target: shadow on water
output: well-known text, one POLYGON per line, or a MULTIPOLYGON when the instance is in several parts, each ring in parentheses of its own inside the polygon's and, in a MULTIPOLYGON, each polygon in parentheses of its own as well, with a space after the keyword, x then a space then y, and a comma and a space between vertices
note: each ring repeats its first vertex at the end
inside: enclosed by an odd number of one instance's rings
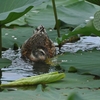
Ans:
POLYGON ((64 70, 59 66, 61 65, 52 66, 48 64, 41 62, 37 63, 34 63, 33 66, 33 73, 39 75, 45 73, 53 72, 56 71, 60 72, 64 72, 64 70))
POLYGON ((34 63, 33 66, 33 71, 34 73, 39 75, 40 74, 44 73, 48 73, 50 68, 50 65, 43 62, 37 62, 39 63, 34 63))

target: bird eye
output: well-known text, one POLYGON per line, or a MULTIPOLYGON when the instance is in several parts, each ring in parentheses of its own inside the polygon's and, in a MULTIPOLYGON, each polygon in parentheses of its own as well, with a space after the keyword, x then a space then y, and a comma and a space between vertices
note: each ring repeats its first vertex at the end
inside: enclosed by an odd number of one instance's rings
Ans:
POLYGON ((39 52, 43 55, 45 55, 45 53, 41 51, 39 52))

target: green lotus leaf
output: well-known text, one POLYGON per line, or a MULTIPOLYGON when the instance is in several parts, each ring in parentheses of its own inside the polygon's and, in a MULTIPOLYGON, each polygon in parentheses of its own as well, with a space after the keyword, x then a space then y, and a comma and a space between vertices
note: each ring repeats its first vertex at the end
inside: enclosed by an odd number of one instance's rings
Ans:
POLYGON ((39 84, 45 84, 53 82, 60 80, 65 77, 65 74, 64 73, 52 72, 53 73, 39 75, 35 76, 33 76, 21 79, 11 82, 7 84, 2 84, 1 87, 4 86, 2 87, 6 86, 8 87, 12 86, 10 87, 17 86, 25 86, 39 84))
MULTIPOLYGON (((77 0, 72 0, 68 1, 70 0, 65 1, 55 0, 55 2, 57 5, 55 6, 57 6, 56 10, 57 8, 58 19, 59 19, 65 23, 66 23, 67 26, 71 26, 73 25, 74 27, 81 24, 85 22, 85 20, 89 20, 90 17, 93 16, 96 11, 98 11, 97 5, 93 5, 89 3, 84 1, 84 0, 79 1, 77 0)), ((12 24, 15 25, 25 25, 27 22, 27 25, 35 27, 41 25, 41 24, 45 26, 47 28, 54 28, 55 24, 55 21, 53 9, 51 2, 51 1, 49 2, 43 3, 41 4, 45 6, 45 8, 39 8, 38 6, 29 11, 26 15, 27 16, 22 16, 24 17, 20 19, 20 21, 18 20, 16 20, 8 25, 8 26, 12 24), (21 21, 21 19, 23 24, 20 23, 21 21)))
POLYGON ((99 72, 100 68, 99 66, 100 64, 100 60, 99 62, 100 55, 99 51, 93 50, 95 51, 82 52, 78 52, 73 54, 72 52, 72 54, 68 53, 65 54, 58 57, 59 62, 60 61, 63 60, 67 60, 67 62, 63 62, 59 65, 64 69, 66 69, 64 70, 71 72, 69 71, 73 71, 73 69, 71 69, 72 65, 74 69, 74 71, 75 71, 80 74, 87 74, 85 75, 90 74, 95 75, 100 77, 100 70, 99 72))
POLYGON ((0 58, 0 68, 6 67, 10 65, 11 65, 12 61, 11 63, 11 60, 4 58, 0 58))
POLYGON ((64 40, 76 35, 81 34, 87 36, 91 35, 92 34, 96 34, 94 35, 100 36, 99 25, 99 23, 97 22, 95 22, 95 25, 94 27, 94 20, 92 19, 91 21, 90 19, 87 23, 81 24, 78 26, 72 31, 66 34, 62 35, 62 37, 58 38, 57 37, 57 41, 59 44, 63 42, 61 41, 65 41, 64 40), (97 28, 98 28, 98 30, 96 29, 97 28), (95 28, 95 26, 97 27, 95 28), (98 24, 98 25, 97 26, 97 24, 98 24))
POLYGON ((22 1, 10 0, 10 2, 7 0, 3 0, 5 1, 0 0, 0 25, 3 25, 12 21, 20 17, 26 13, 32 8, 34 7, 32 6, 36 6, 40 4, 44 1, 46 0, 24 0, 22 1))
POLYGON ((99 31, 100 31, 100 11, 97 11, 94 15, 94 17, 93 24, 95 28, 99 31))

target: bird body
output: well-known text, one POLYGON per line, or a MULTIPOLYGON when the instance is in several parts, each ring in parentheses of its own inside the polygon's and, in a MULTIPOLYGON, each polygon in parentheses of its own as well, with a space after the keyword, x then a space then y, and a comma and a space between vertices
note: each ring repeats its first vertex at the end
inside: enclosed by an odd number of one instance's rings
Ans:
POLYGON ((36 62, 40 61, 44 61, 48 58, 50 58, 54 57, 56 53, 56 49, 54 43, 50 40, 44 27, 42 25, 37 28, 36 29, 33 35, 27 40, 25 42, 22 46, 21 50, 22 58, 25 58, 26 60, 26 58, 30 60, 31 61, 36 62))

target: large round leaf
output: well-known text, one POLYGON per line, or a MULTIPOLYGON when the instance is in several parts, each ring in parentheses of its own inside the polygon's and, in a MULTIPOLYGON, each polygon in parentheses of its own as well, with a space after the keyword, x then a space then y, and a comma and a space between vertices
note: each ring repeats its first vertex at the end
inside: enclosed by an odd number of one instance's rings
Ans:
POLYGON ((96 20, 98 20, 98 19, 95 19, 95 23, 94 20, 90 20, 90 21, 88 21, 87 23, 85 23, 78 26, 75 29, 67 34, 64 34, 61 38, 57 38, 57 41, 59 45, 60 43, 62 43, 62 41, 64 41, 64 40, 76 35, 75 35, 82 34, 82 35, 88 36, 92 34, 94 34, 98 36, 100 36, 100 32, 99 32, 100 27, 99 27, 99 22, 97 22, 96 20), (94 26, 94 24, 96 25, 94 26), (95 27, 97 27, 95 28, 95 27), (98 29, 98 30, 97 30, 98 29))
POLYGON ((0 24, 3 25, 16 19, 20 17, 30 10, 33 6, 36 6, 40 4, 44 1, 46 0, 20 0, 18 1, 14 0, 10 0, 10 2, 7 0, 3 0, 5 1, 0 0, 0 24))
POLYGON ((3 29, 2 32, 3 32, 2 37, 3 48, 13 48, 15 43, 16 44, 18 45, 16 46, 20 47, 24 42, 26 40, 33 34, 33 28, 23 28, 19 27, 21 28, 7 29, 3 29))
MULTIPOLYGON (((85 20, 88 20, 91 16, 95 15, 94 14, 98 9, 96 5, 93 5, 89 3, 82 0, 83 1, 74 0, 68 1, 70 0, 66 1, 68 0, 64 1, 56 0, 55 1, 57 8, 58 19, 59 19, 68 25, 72 25, 76 26, 80 24, 85 22, 85 20)), ((23 16, 24 18, 19 19, 23 21, 23 24, 22 25, 26 24, 26 23, 31 26, 38 26, 42 24, 43 25, 47 28, 54 28, 55 24, 54 14, 52 4, 50 4, 51 2, 52 1, 44 3, 41 5, 44 6, 40 8, 40 7, 33 8, 30 12, 28 12, 26 16, 23 16)), ((9 24, 9 25, 14 24, 21 25, 19 20, 18 20, 14 21, 15 22, 9 24)))
MULTIPOLYGON (((61 5, 57 7, 57 9, 58 19, 59 19, 66 23, 70 25, 74 25, 76 26, 80 24, 85 22, 85 20, 89 19, 91 15, 92 17, 94 14, 98 9, 97 10, 96 6, 90 4, 84 1, 79 1, 81 2, 74 3, 70 5, 65 4, 67 5, 65 6, 66 5, 62 6, 61 5)), ((40 12, 36 13, 29 12, 31 13, 30 16, 31 17, 26 17, 26 20, 29 25, 33 26, 37 26, 41 24, 48 28, 53 28, 55 24, 54 15, 52 6, 47 6, 46 9, 38 10, 40 12), (44 17, 39 17, 42 16, 44 17)))
POLYGON ((90 74, 100 76, 100 70, 99 72, 100 68, 99 66, 100 64, 100 59, 99 61, 100 57, 100 51, 89 51, 87 52, 83 52, 73 53, 75 54, 71 53, 73 54, 67 53, 66 54, 59 57, 58 59, 62 61, 63 60, 67 60, 67 62, 62 62, 61 65, 66 71, 73 72, 73 69, 74 67, 76 69, 75 71, 74 69, 75 73, 77 69, 78 74, 79 73, 80 74, 90 74))

